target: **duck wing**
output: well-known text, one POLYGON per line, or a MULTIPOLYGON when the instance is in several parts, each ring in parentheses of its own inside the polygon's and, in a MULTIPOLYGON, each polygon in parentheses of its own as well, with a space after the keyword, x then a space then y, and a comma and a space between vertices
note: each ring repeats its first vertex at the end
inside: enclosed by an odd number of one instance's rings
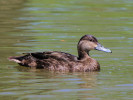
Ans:
POLYGON ((76 61, 77 60, 77 56, 75 56, 71 54, 57 51, 51 51, 47 52, 42 52, 28 53, 23 53, 29 55, 39 60, 43 60, 51 58, 54 59, 60 59, 68 61, 76 61))
MULTIPOLYGON (((11 61, 13 61, 19 64, 20 65, 30 67, 43 68, 47 68, 51 70, 56 70, 54 69, 60 70, 60 67, 58 66, 65 66, 66 63, 67 66, 71 66, 71 62, 75 62, 77 61, 77 57, 68 53, 60 52, 56 51, 53 51, 49 52, 43 52, 27 53, 23 53, 26 55, 22 56, 17 56, 17 57, 15 56, 7 58, 11 61), (56 68, 53 67, 56 66, 56 68)), ((67 68, 66 66, 65 68, 67 68)))

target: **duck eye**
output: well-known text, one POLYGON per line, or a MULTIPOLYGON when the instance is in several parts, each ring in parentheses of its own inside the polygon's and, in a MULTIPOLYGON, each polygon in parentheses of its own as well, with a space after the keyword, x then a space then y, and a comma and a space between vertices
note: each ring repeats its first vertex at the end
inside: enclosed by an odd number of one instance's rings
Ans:
POLYGON ((91 42, 94 40, 90 39, 91 42))

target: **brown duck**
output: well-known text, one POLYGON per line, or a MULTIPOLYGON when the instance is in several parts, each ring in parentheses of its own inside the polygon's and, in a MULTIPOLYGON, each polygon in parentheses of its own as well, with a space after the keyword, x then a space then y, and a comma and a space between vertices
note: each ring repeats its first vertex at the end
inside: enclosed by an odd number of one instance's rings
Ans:
POLYGON ((77 46, 78 52, 78 57, 71 54, 57 51, 40 52, 30 53, 23 53, 25 54, 24 56, 14 57, 9 57, 9 60, 18 63, 20 65, 30 67, 47 69, 53 71, 80 71, 84 72, 91 71, 98 71, 100 70, 100 66, 98 62, 94 59, 89 56, 89 51, 92 50, 97 50, 106 52, 110 52, 111 54, 111 50, 103 47, 94 36, 90 35, 84 35, 79 41, 77 46))

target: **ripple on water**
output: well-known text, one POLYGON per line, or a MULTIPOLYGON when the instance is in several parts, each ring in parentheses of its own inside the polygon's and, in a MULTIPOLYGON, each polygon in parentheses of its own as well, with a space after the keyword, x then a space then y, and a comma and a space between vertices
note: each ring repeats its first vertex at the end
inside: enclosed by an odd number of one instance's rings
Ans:
POLYGON ((75 92, 80 91, 84 91, 93 90, 91 89, 62 89, 58 90, 54 90, 53 92, 72 92, 77 91, 75 92))
POLYGON ((16 95, 20 93, 14 92, 0 92, 0 95, 16 95))
MULTIPOLYGON (((118 85, 115 86, 126 86, 133 87, 133 84, 120 84, 118 85)), ((133 88, 132 87, 132 89, 133 89, 133 88)))

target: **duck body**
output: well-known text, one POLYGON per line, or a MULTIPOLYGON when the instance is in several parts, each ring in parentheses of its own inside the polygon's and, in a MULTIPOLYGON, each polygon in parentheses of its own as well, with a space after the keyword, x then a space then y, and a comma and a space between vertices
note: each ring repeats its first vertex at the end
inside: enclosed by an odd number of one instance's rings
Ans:
POLYGON ((68 53, 60 52, 56 51, 52 51, 50 52, 43 52, 29 53, 25 54, 27 55, 16 57, 12 57, 8 58, 11 59, 16 62, 20 65, 30 67, 34 67, 40 69, 47 69, 53 71, 81 71, 85 72, 90 71, 96 71, 100 70, 100 66, 98 62, 94 59, 88 56, 87 58, 80 60, 78 60, 78 57, 70 54, 68 53))
POLYGON ((90 35, 84 35, 80 40, 77 47, 78 49, 78 57, 71 54, 57 51, 40 52, 30 53, 23 53, 26 55, 17 57, 14 56, 12 57, 9 57, 9 60, 18 63, 18 64, 23 66, 32 67, 40 69, 46 69, 52 71, 74 71, 79 72, 79 71, 83 72, 94 71, 98 71, 100 70, 100 66, 98 62, 94 59, 89 56, 89 51, 95 49, 102 51, 108 52, 112 52, 110 50, 105 48, 101 45, 99 45, 97 40, 94 36, 90 35))

